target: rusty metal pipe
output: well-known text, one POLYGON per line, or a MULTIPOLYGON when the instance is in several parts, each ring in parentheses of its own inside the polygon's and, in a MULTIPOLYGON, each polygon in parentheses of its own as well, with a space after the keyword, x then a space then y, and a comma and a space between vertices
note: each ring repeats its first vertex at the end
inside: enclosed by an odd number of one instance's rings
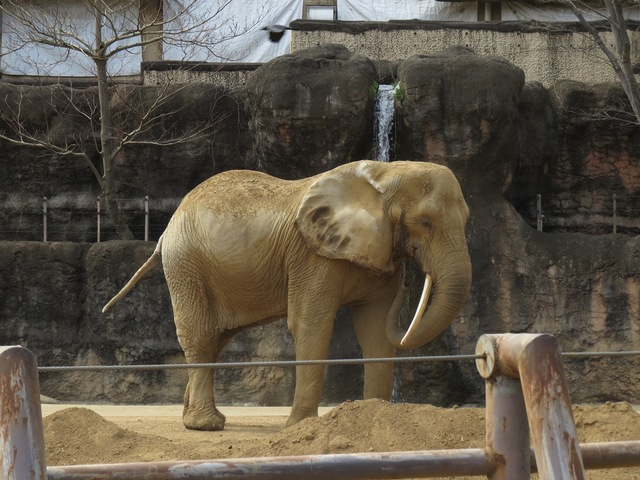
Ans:
POLYGON ((241 479, 278 480, 304 480, 367 479, 427 478, 447 476, 487 476, 495 467, 495 457, 484 449, 461 449, 430 451, 323 455, 213 460, 182 462, 166 462, 48 467, 48 480, 105 480, 117 478, 131 480, 161 480, 223 478, 227 480, 241 479))
POLYGON ((616 442, 596 443, 580 444, 585 469, 605 469, 635 467, 640 466, 640 441, 620 441, 616 442))
POLYGON ((46 476, 45 450, 38 375, 35 357, 29 350, 18 346, 0 346, 0 480, 44 480, 46 476))
POLYGON ((483 377, 488 378, 499 375, 520 379, 537 466, 541 479, 583 480, 585 476, 583 462, 574 422, 560 351, 556 338, 547 334, 502 334, 500 335, 483 335, 478 341, 476 352, 485 354, 485 360, 477 360, 478 369, 483 377))
POLYGON ((499 376, 486 381, 486 446, 500 458, 496 470, 489 476, 489 480, 500 480, 523 479, 529 478, 531 461, 530 438, 525 406, 520 384, 517 380, 504 376, 499 376))
POLYGON ((584 467, 595 469, 640 466, 640 441, 577 444, 574 425, 556 339, 548 335, 508 335, 481 336, 476 350, 484 357, 477 361, 480 374, 487 379, 488 394, 487 437, 488 447, 484 449, 470 449, 404 452, 168 462, 45 467, 44 442, 36 361, 32 353, 21 347, 0 347, 0 479, 21 479, 50 480, 153 479, 157 480, 221 478, 230 479, 296 479, 304 476, 310 480, 331 479, 425 478, 473 475, 486 476, 493 480, 528 477, 529 472, 522 468, 528 447, 514 452, 509 443, 524 445, 526 427, 522 412, 523 394, 531 431, 541 437, 534 445, 535 457, 529 453, 531 471, 537 471, 536 457, 542 461, 541 479, 584 479, 584 467), (520 392, 513 381, 519 375, 524 389, 520 392), (565 461, 566 449, 569 453, 569 465, 565 461), (550 440, 543 436, 552 432, 550 440), (581 470, 576 469, 576 459, 581 470))
MULTIPOLYGON (((374 478, 402 478, 407 474, 404 469, 408 464, 413 470, 406 470, 415 478, 431 478, 435 476, 485 475, 492 479, 492 470, 500 461, 499 457, 479 448, 436 452, 401 452, 385 454, 355 454, 291 457, 170 462, 52 467, 48 468, 48 480, 73 480, 126 478, 130 480, 140 480, 155 479, 160 480, 213 478, 217 478, 294 479, 302 475, 310 479, 335 479, 339 473, 341 478, 355 479, 374 478), (456 465, 458 461, 464 465, 456 465), (328 462, 321 461, 328 458, 328 462)), ((640 466, 640 441, 625 441, 623 442, 581 444, 585 469, 597 469, 620 468, 640 466)), ((531 473, 537 472, 535 457, 531 455, 531 473)))

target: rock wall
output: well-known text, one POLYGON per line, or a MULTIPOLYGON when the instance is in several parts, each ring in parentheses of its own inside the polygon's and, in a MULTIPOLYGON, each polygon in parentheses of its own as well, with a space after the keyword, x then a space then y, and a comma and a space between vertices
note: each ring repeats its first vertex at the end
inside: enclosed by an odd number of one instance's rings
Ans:
MULTIPOLYGON (((474 276, 471 296, 457 321, 434 343, 410 354, 471 354, 481 333, 546 332, 557 335, 564 351, 640 350, 640 252, 633 209, 622 207, 619 216, 625 235, 607 235, 608 205, 589 200, 613 194, 636 196, 638 128, 600 114, 613 111, 622 97, 618 88, 563 82, 548 90, 538 83, 527 83, 522 70, 500 58, 478 56, 462 47, 387 65, 389 76, 400 83, 392 159, 430 160, 448 165, 458 176, 471 210, 468 238, 474 276), (535 210, 531 204, 537 192, 543 195, 547 220, 544 232, 535 231, 535 210)), ((182 363, 183 359, 173 328, 168 292, 160 269, 156 269, 118 307, 104 316, 99 310, 153 251, 154 242, 92 242, 96 189, 86 166, 63 164, 63 159, 34 157, 36 152, 3 144, 0 166, 7 175, 0 177, 2 235, 0 243, 0 344, 22 344, 36 352, 42 365, 182 363), (74 215, 60 218, 54 239, 80 242, 34 242, 40 232, 38 204, 27 208, 24 200, 44 190, 53 202, 73 210, 74 215)), ((218 116, 224 119, 213 138, 171 150, 144 148, 124 151, 118 162, 119 193, 126 198, 148 194, 160 209, 153 213, 153 235, 158 236, 180 197, 205 177, 230 168, 255 168, 287 178, 300 178, 368 155, 373 150, 372 103, 378 78, 374 63, 339 46, 331 45, 279 58, 255 71, 244 89, 232 91, 194 85, 192 117, 218 116)), ((63 399, 92 399, 127 402, 180 401, 186 378, 185 371, 42 374, 43 393, 63 399)), ((483 402, 483 385, 472 362, 406 364, 396 366, 396 399, 445 405, 483 402)), ((573 401, 637 400, 640 388, 635 359, 568 360, 566 365, 573 401)), ((293 369, 263 367, 218 371, 217 393, 220 403, 289 404, 292 397, 293 369)), ((283 320, 239 334, 228 346, 221 360, 293 359, 293 343, 283 320)), ((361 366, 329 367, 324 402, 331 403, 361 396, 361 366)), ((331 357, 357 357, 359 353, 346 308, 336 324, 331 357)), ((421 285, 412 285, 412 302, 416 303, 421 285)))

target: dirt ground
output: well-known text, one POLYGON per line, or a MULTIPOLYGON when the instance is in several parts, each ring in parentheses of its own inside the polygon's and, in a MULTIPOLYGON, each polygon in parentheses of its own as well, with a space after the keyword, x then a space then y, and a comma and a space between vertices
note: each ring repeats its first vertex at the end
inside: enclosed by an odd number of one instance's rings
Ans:
MULTIPOLYGON (((219 432, 200 432, 186 430, 181 423, 180 408, 176 406, 114 407, 87 407, 56 405, 43 405, 47 464, 51 466, 80 464, 251 457, 268 456, 467 448, 483 447, 485 440, 485 421, 483 408, 440 408, 428 405, 406 404, 392 404, 378 400, 345 402, 333 408, 322 408, 320 417, 306 420, 289 428, 284 428, 288 408, 247 409, 235 407, 219 407, 227 416, 226 430, 219 432)), ((640 416, 630 404, 622 402, 595 406, 574 406, 574 414, 580 443, 632 440, 640 440, 640 416)), ((589 470, 587 475, 590 480, 640 480, 640 467, 607 471, 589 470)))

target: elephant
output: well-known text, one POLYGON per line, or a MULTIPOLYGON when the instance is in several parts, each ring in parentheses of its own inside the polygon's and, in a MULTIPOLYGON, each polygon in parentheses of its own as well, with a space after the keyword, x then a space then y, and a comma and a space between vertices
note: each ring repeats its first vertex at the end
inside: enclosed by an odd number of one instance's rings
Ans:
MULTIPOLYGON (((471 267, 465 234, 469 211, 459 184, 451 170, 442 165, 420 161, 381 162, 361 159, 308 178, 285 181, 254 170, 230 170, 210 177, 187 194, 171 218, 152 255, 121 290, 102 308, 104 313, 130 291, 151 268, 161 260, 171 299, 177 335, 188 364, 214 362, 231 337, 245 328, 285 317, 294 341, 296 360, 326 360, 333 326, 339 308, 350 305, 355 333, 364 358, 393 358, 397 349, 413 349, 428 343, 444 331, 456 317, 470 295, 471 267), (408 330, 399 325, 398 318, 407 288, 403 276, 404 261, 412 257, 426 275, 421 298, 408 330)), ((211 368, 188 369, 188 381, 184 395, 183 424, 190 430, 223 430, 225 418, 214 402, 214 374, 211 368)), ((324 365, 296 365, 294 397, 287 426, 317 415, 324 381, 324 365)), ((364 398, 391 399, 393 366, 391 362, 364 363, 364 398)))

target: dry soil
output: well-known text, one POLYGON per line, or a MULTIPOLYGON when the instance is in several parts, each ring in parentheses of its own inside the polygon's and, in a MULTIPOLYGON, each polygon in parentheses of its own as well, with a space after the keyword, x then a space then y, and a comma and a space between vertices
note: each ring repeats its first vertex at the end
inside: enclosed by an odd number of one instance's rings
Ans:
MULTIPOLYGON (((313 454, 421 450, 483 447, 485 440, 485 417, 483 408, 440 408, 428 405, 406 404, 392 404, 378 400, 345 402, 331 409, 323 409, 320 417, 307 420, 285 429, 286 409, 252 410, 228 409, 226 430, 219 432, 200 432, 186 430, 182 425, 178 407, 156 406, 127 412, 126 407, 108 409, 43 405, 47 465, 56 465, 250 457, 313 454), (268 415, 251 416, 262 411, 268 415)), ((594 442, 640 440, 640 416, 630 404, 622 402, 595 406, 574 406, 574 415, 580 443, 594 442)), ((640 480, 640 467, 605 471, 592 470, 587 472, 589 480, 640 480)))

